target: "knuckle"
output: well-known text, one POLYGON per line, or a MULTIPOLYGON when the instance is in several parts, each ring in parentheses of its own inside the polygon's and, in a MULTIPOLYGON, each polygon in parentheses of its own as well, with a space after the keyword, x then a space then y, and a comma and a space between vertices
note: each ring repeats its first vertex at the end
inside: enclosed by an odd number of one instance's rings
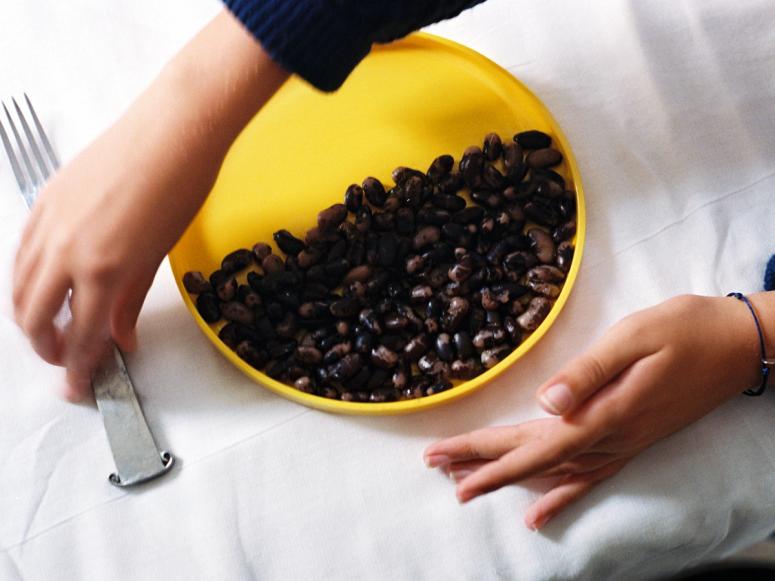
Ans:
POLYGON ((578 361, 579 366, 582 374, 590 386, 600 386, 605 380, 607 376, 605 368, 598 358, 590 354, 585 354, 578 361))
POLYGON ((82 273, 83 279, 89 284, 96 286, 106 286, 115 280, 120 270, 119 263, 108 258, 99 257, 89 261, 87 265, 83 268, 82 273))

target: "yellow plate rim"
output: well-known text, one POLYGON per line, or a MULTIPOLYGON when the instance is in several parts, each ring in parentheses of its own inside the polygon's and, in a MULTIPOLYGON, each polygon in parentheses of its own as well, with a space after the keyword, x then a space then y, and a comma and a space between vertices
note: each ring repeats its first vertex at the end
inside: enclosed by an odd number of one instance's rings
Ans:
POLYGON ((417 412, 459 399, 478 390, 503 372, 530 351, 533 347, 547 332, 562 311, 575 284, 580 267, 586 236, 586 210, 582 182, 575 157, 563 132, 541 100, 522 82, 499 65, 476 51, 454 41, 425 32, 419 32, 411 35, 403 41, 430 46, 436 45, 461 54, 481 68, 489 70, 490 75, 501 77, 505 83, 510 83, 531 98, 551 128, 553 138, 560 143, 575 187, 577 207, 577 229, 573 260, 561 292, 547 317, 537 329, 507 357, 492 368, 476 377, 439 394, 408 400, 381 403, 345 402, 305 393, 271 378, 247 364, 220 340, 216 332, 200 316, 193 301, 182 284, 182 274, 177 267, 175 248, 169 253, 170 265, 179 291, 186 305, 200 329, 220 352, 234 365, 260 385, 288 399, 322 411, 354 415, 393 415, 417 412))

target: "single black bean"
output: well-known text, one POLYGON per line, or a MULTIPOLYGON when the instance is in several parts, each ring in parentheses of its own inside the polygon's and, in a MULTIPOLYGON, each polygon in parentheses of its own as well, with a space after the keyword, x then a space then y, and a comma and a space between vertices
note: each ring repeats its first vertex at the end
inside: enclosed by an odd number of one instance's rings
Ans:
POLYGON ((436 158, 431 164, 427 172, 429 178, 434 181, 438 181, 450 173, 454 164, 454 159, 451 155, 445 154, 436 158))
POLYGON ((538 228, 533 228, 526 232, 537 257, 542 263, 547 264, 554 262, 556 249, 555 250, 555 245, 550 235, 546 232, 538 228))
POLYGON ((433 290, 430 286, 426 285, 417 285, 411 289, 410 294, 411 300, 414 302, 422 302, 426 301, 433 296, 433 290))
POLYGON ((569 220, 575 216, 576 210, 576 203, 575 194, 572 192, 566 192, 567 197, 560 198, 557 202, 557 209, 560 215, 563 220, 569 220))
POLYGON ((377 270, 374 274, 366 283, 366 293, 373 295, 380 291, 390 280, 391 276, 389 272, 385 270, 377 270))
POLYGON ((522 329, 529 332, 535 331, 547 316, 551 308, 551 301, 544 297, 534 297, 529 303, 526 311, 517 318, 517 322, 522 329))
POLYGON ((374 272, 374 268, 370 265, 359 265, 349 270, 342 281, 344 285, 349 285, 355 282, 365 282, 373 276, 374 272))
POLYGON ((298 360, 306 365, 318 365, 323 359, 323 355, 317 348, 308 346, 300 346, 296 348, 295 355, 298 360))
POLYGON ((395 214, 392 212, 386 212, 375 212, 373 216, 373 223, 376 230, 383 231, 389 231, 395 229, 395 214))
POLYGON ((348 341, 337 343, 330 347, 323 356, 323 364, 330 365, 338 361, 352 351, 352 343, 348 341))
POLYGON ((529 130, 516 134, 514 137, 514 141, 518 143, 522 148, 527 149, 536 150, 546 148, 551 145, 551 137, 545 133, 537 130, 529 130))
POLYGON ((540 183, 537 190, 537 194, 549 199, 555 199, 564 194, 564 188, 556 181, 551 179, 546 179, 540 183))
POLYGON ((464 198, 454 194, 436 194, 431 197, 431 204, 437 208, 445 210, 449 212, 458 212, 467 206, 464 198))
POLYGON ((411 275, 417 273, 422 270, 425 266, 425 261, 423 257, 419 255, 413 255, 406 259, 405 266, 406 273, 411 275))
POLYGON ((538 261, 537 257, 533 253, 525 251, 517 251, 509 254, 504 257, 503 262, 504 265, 507 269, 519 272, 523 272, 537 263, 538 261))
POLYGON ((468 359, 474 356, 474 347, 470 334, 464 331, 458 331, 453 336, 453 340, 457 354, 459 359, 468 359))
POLYGON ((532 281, 537 282, 544 282, 556 284, 562 282, 565 278, 565 273, 557 267, 549 265, 541 265, 530 269, 526 274, 526 278, 528 282, 532 281))
MULTIPOLYGON (((238 288, 238 283, 233 277, 223 274, 216 277, 214 273, 211 277, 211 283, 215 290, 217 297, 224 302, 233 300, 236 296, 238 288)), ((222 273, 224 271, 216 271, 222 273)))
POLYGON ((348 318, 356 316, 361 311, 361 301, 356 297, 350 296, 346 296, 331 303, 329 308, 332 316, 339 318, 348 318))
POLYGON ((394 372, 391 379, 393 386, 396 390, 403 390, 407 386, 408 380, 408 374, 406 370, 399 367, 394 372))
POLYGON ((374 335, 365 331, 361 331, 355 334, 354 347, 355 351, 364 354, 368 354, 376 343, 374 335))
POLYGON ((572 262, 574 251, 574 247, 570 241, 563 241, 557 248, 556 265, 565 272, 569 270, 572 262))
POLYGON ((460 162, 460 171, 466 184, 472 188, 476 188, 480 186, 482 182, 482 172, 485 160, 482 150, 477 146, 471 146, 465 150, 460 162))
POLYGON ((556 228, 552 234, 553 241, 558 244, 573 237, 576 232, 576 220, 569 220, 556 228))
POLYGON ((347 189, 345 193, 344 202, 346 209, 354 214, 362 207, 364 194, 363 188, 356 184, 351 184, 347 189))
POLYGON ((485 136, 482 150, 484 155, 489 161, 493 161, 500 157, 502 152, 502 141, 499 135, 493 132, 488 134, 485 136))
POLYGON ((535 281, 528 281, 527 286, 537 294, 545 296, 553 299, 558 297, 561 290, 559 286, 550 283, 535 281))
POLYGON ((314 386, 312 378, 306 375, 302 376, 297 378, 294 383, 294 386, 296 389, 305 393, 314 393, 314 386))
POLYGON ((428 225, 420 229, 414 237, 413 242, 413 246, 415 250, 419 250, 431 245, 439 240, 441 232, 437 226, 428 225))
POLYGON ((385 369, 391 369, 397 365, 399 360, 398 354, 384 345, 380 345, 371 350, 371 362, 376 366, 385 369))
POLYGON ((332 232, 346 219, 347 213, 347 207, 343 204, 334 204, 318 213, 317 220, 318 229, 321 233, 332 232))
POLYGON ((355 226, 359 232, 364 233, 370 230, 372 225, 373 220, 373 216, 371 208, 365 205, 357 211, 355 219, 355 226))
POLYGON ((417 219, 420 223, 428 224, 438 226, 442 226, 448 223, 451 218, 451 214, 446 210, 434 207, 425 207, 418 212, 417 219))
POLYGON ((298 330, 298 324, 296 316, 291 312, 287 312, 283 317, 276 325, 275 329, 278 336, 282 338, 289 339, 293 338, 298 330))
POLYGON ((396 213, 395 228, 398 233, 403 236, 409 236, 414 233, 415 225, 415 213, 411 208, 405 207, 397 209, 396 213))
POLYGON ((472 357, 464 359, 459 359, 452 362, 450 366, 450 376, 457 379, 471 379, 480 373, 481 366, 477 360, 472 357))
POLYGON ((523 154, 522 147, 514 141, 503 143, 502 152, 505 169, 508 171, 520 165, 523 165, 523 154))
POLYGON ((514 318, 508 316, 504 318, 503 327, 507 334, 513 346, 518 346, 521 342, 521 329, 514 318))
POLYGON ((445 379, 440 379, 425 389, 425 396, 431 396, 442 392, 450 389, 453 385, 449 380, 445 379))
POLYGON ((488 164, 485 167, 483 174, 483 185, 494 190, 501 190, 506 184, 506 178, 494 165, 488 164))
POLYGON ((246 268, 252 264, 254 260, 254 255, 250 250, 244 249, 239 249, 227 255, 223 260, 221 265, 221 269, 228 274, 233 274, 246 268))
POLYGON ((306 247, 299 253, 297 258, 299 267, 305 270, 316 264, 321 260, 323 253, 318 247, 306 247))
POLYGON ((344 381, 353 377, 360 371, 363 366, 363 360, 360 354, 356 353, 349 353, 343 357, 335 364, 331 367, 331 378, 337 381, 344 381))
POLYGON ((554 227, 559 223, 560 217, 554 206, 543 198, 535 197, 532 200, 524 205, 523 210, 527 218, 538 224, 550 227, 554 227))
POLYGON ((255 317, 253 310, 241 303, 236 301, 229 301, 221 304, 220 306, 221 316, 227 320, 249 325, 254 323, 255 317))
POLYGON ((304 249, 305 245, 303 241, 295 237, 288 230, 282 229, 273 234, 274 241, 283 252, 288 255, 296 255, 304 249))
POLYGON ((507 356, 511 350, 511 347, 507 344, 502 344, 482 352, 481 357, 482 364, 487 370, 495 366, 507 356))
MULTIPOLYGON (((267 364, 268 358, 267 354, 249 341, 243 341, 238 344, 235 350, 238 356, 256 369, 260 370, 267 364)), ((271 373, 271 369, 266 369, 267 374, 271 373)))
POLYGON ((527 164, 532 168, 537 169, 541 169, 555 166, 561 163, 563 159, 562 155, 558 150, 547 147, 530 152, 526 159, 527 164))
POLYGON ((272 249, 270 245, 263 242, 258 242, 253 247, 252 252, 256 261, 260 264, 266 257, 272 253, 272 249))
POLYGON ((376 335, 382 335, 382 327, 377 314, 373 309, 363 309, 359 314, 358 320, 361 325, 369 332, 376 335))
POLYGON ((442 361, 451 362, 454 358, 455 353, 451 336, 447 333, 440 333, 436 339, 436 345, 435 345, 438 356, 442 361))
POLYGON ((274 254, 270 254, 263 259, 261 265, 263 270, 267 274, 278 272, 284 269, 284 264, 281 258, 274 254))
POLYGON ((485 214, 484 208, 477 206, 469 206, 455 213, 452 218, 453 222, 460 224, 470 224, 480 222, 483 218, 485 214))
POLYGON ((211 292, 213 288, 209 281, 205 278, 201 272, 197 271, 193 271, 189 272, 186 272, 183 277, 183 284, 186 291, 192 294, 201 294, 207 292, 211 292))
POLYGON ((387 194, 383 185, 377 178, 371 177, 367 177, 362 184, 367 200, 376 207, 383 207, 387 198, 387 194))
POLYGON ((408 342, 404 348, 404 355, 411 361, 415 361, 418 359, 428 351, 430 344, 430 338, 424 333, 414 337, 408 342))

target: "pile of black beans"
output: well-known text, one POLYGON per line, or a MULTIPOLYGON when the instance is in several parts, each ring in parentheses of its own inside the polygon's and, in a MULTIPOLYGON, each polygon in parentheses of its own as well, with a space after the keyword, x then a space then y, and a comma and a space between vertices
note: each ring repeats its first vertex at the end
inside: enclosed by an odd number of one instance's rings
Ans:
POLYGON ((542 323, 559 294, 573 257, 576 226, 576 197, 560 174, 551 169, 564 159, 544 132, 524 131, 505 143, 496 133, 487 134, 482 145, 467 148, 458 165, 450 154, 437 157, 426 172, 401 166, 392 172, 393 186, 388 188, 374 176, 347 188, 343 201, 319 212, 316 225, 302 240, 283 228, 272 235, 281 255, 264 242, 225 256, 220 267, 207 278, 200 272, 187 272, 182 280, 188 292, 197 295, 196 306, 204 321, 213 324, 225 320, 218 337, 251 366, 302 391, 343 401, 380 402, 429 396, 451 388, 453 379, 471 379, 502 360, 542 323))

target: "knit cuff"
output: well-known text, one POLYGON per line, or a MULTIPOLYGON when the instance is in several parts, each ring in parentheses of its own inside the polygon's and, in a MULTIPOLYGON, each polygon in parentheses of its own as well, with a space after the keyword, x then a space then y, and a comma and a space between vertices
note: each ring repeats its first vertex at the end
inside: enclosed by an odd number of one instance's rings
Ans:
POLYGON ((224 0, 224 3, 257 39, 268 54, 285 69, 300 76, 320 90, 333 91, 338 89, 356 65, 369 53, 372 42, 368 34, 364 32, 364 26, 353 26, 353 22, 338 12, 335 3, 325 0, 224 0))

